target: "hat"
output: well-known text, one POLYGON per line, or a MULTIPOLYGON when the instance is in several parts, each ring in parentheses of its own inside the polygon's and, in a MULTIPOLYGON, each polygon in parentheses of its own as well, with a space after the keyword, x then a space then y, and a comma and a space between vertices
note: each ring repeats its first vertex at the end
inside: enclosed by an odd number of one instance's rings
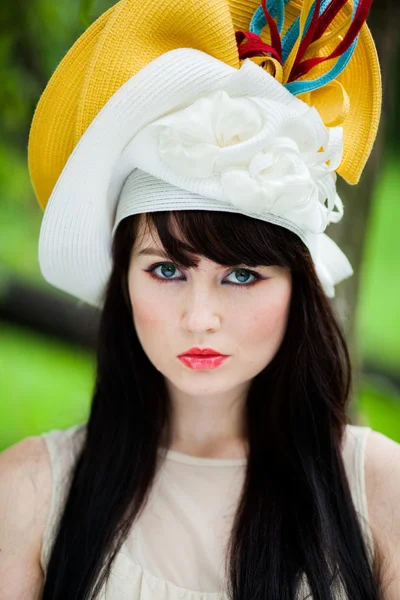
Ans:
POLYGON ((334 296, 334 285, 353 273, 349 262, 337 245, 323 231, 329 223, 340 221, 344 208, 335 190, 336 173, 352 184, 357 183, 373 146, 381 109, 381 86, 379 65, 374 44, 365 22, 372 0, 360 0, 353 5, 345 0, 272 0, 260 5, 252 0, 177 0, 155 4, 121 0, 88 28, 64 57, 41 96, 32 121, 28 147, 29 172, 39 203, 44 211, 39 242, 39 264, 46 281, 93 306, 102 306, 104 289, 111 271, 111 242, 119 221, 129 215, 158 210, 198 209, 237 212, 284 226, 298 234, 309 248, 319 276, 328 296, 334 296))

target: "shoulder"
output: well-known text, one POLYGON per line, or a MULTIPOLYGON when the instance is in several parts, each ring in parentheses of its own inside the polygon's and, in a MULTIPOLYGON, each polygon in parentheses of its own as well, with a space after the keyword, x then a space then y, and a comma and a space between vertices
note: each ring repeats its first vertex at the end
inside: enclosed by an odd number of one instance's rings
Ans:
POLYGON ((400 596, 400 444, 381 433, 376 431, 371 431, 367 439, 365 454, 365 469, 366 491, 370 524, 374 538, 380 547, 383 555, 383 574, 385 591, 384 600, 397 600, 400 596))
POLYGON ((46 522, 51 498, 51 466, 45 443, 40 437, 28 437, 0 453, 0 578, 9 594, 22 593, 26 586, 38 590, 42 580, 40 564, 40 556, 42 537, 46 522))
POLYGON ((26 438, 8 448, 0 454, 0 502, 2 521, 8 516, 4 514, 5 509, 12 517, 14 529, 20 528, 25 533, 28 526, 31 531, 39 530, 45 521, 51 494, 51 467, 49 455, 44 441, 41 436, 26 438))

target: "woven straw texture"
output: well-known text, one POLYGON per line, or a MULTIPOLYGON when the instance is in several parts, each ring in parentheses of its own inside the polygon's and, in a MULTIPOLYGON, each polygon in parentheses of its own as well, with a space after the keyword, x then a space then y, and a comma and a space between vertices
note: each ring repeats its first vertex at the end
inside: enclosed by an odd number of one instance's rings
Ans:
MULTIPOLYGON (((201 50, 235 68, 240 67, 235 31, 248 29, 251 18, 259 4, 258 0, 167 0, 155 3, 147 0, 121 0, 92 24, 75 43, 58 66, 41 96, 32 121, 28 149, 28 159, 31 178, 38 200, 43 210, 62 170, 78 141, 105 104, 122 85, 153 59, 170 50, 189 47, 201 50)), ((370 153, 376 136, 381 108, 381 82, 379 64, 373 40, 365 23, 360 32, 357 47, 348 65, 332 84, 298 97, 317 108, 327 126, 342 123, 344 130, 344 149, 343 160, 337 171, 349 184, 357 183, 370 153)), ((327 34, 306 52, 305 58, 313 56, 327 56, 336 47, 349 23, 352 7, 348 2, 333 20, 334 36, 327 34)), ((284 33, 299 15, 303 3, 291 0, 285 10, 284 33)), ((334 59, 330 59, 312 69, 303 79, 315 79, 328 71, 334 63, 334 59)), ((266 43, 270 42, 267 26, 260 35, 266 43)))

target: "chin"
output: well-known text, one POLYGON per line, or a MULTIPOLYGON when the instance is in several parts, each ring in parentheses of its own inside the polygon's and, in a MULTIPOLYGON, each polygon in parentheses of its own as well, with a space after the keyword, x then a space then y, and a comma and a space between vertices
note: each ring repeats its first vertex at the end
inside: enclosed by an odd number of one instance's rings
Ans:
POLYGON ((215 370, 206 371, 194 371, 185 376, 184 380, 181 378, 169 379, 170 383, 176 388, 182 392, 189 395, 201 395, 203 396, 221 394, 228 392, 235 387, 240 386, 242 382, 238 381, 233 382, 231 377, 228 381, 226 375, 222 377, 217 375, 215 370))

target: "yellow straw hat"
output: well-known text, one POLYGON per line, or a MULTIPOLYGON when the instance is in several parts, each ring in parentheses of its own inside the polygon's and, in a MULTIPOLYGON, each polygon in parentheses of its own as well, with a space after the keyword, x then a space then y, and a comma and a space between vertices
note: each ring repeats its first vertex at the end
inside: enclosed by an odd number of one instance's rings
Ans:
POLYGON ((357 183, 375 140, 381 108, 380 70, 373 41, 365 22, 372 0, 357 0, 354 5, 344 0, 262 0, 261 7, 253 0, 178 0, 156 4, 122 0, 101 16, 76 42, 55 71, 41 97, 33 118, 28 148, 30 174, 37 198, 44 211, 39 242, 39 263, 45 279, 54 286, 98 307, 103 304, 103 293, 111 271, 111 242, 120 221, 129 215, 151 211, 195 209, 236 212, 283 226, 299 235, 311 253, 318 276, 328 296, 334 296, 334 286, 353 273, 349 260, 324 231, 328 223, 340 221, 344 207, 336 191, 336 173, 352 184, 357 183))
MULTIPOLYGON (((44 209, 55 184, 73 149, 94 118, 114 93, 130 78, 147 64, 165 52, 184 47, 199 49, 235 68, 241 67, 235 32, 248 30, 253 15, 259 6, 259 0, 167 0, 143 3, 138 0, 121 0, 92 24, 74 44, 56 69, 41 97, 33 118, 28 147, 28 156, 31 179, 40 205, 44 209)), ((316 107, 327 126, 342 125, 344 132, 344 150, 342 162, 337 171, 349 184, 356 184, 368 158, 376 136, 381 110, 381 81, 379 63, 374 43, 367 25, 362 24, 358 41, 348 65, 333 81, 321 88, 298 96, 308 104, 316 107)), ((328 31, 308 49, 304 57, 327 56, 336 48, 351 23, 352 3, 347 2, 335 16, 328 31)), ((292 0, 285 5, 282 37, 289 31, 298 17, 303 25, 313 3, 309 0, 292 0)), ((328 72, 338 59, 334 58, 318 64, 296 81, 315 80, 328 72)), ((288 65, 293 63, 300 41, 299 36, 280 76, 282 84, 287 82, 288 65)), ((278 77, 277 61, 267 61, 264 67, 278 77)), ((261 32, 261 39, 268 45, 271 41, 270 29, 266 27, 261 32)), ((251 58, 261 63, 265 55, 251 58)))

